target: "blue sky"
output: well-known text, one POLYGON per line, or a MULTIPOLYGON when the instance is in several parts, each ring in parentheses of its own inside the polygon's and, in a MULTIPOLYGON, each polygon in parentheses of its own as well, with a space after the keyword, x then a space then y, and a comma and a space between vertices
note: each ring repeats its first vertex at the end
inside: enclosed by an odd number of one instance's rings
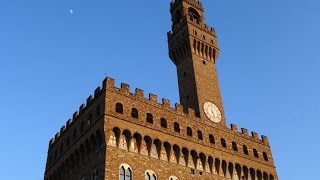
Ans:
MULTIPOLYGON (((170 29, 169 1, 155 1, 59 0, 0 0, 0 100, 1 129, 0 134, 0 159, 1 179, 13 180, 20 179, 36 180, 43 179, 48 142, 65 123, 107 75, 115 79, 118 86, 122 81, 130 84, 132 90, 137 87, 145 90, 146 93, 153 93, 171 100, 172 104, 179 101, 175 66, 168 58, 166 34, 170 29)), ((221 50, 217 66, 228 124, 233 123, 269 137, 279 177, 282 180, 314 179, 320 159, 318 154, 319 146, 318 132, 320 112, 320 86, 319 81, 320 53, 320 1, 312 0, 227 1, 203 0, 206 12, 206 23, 216 29, 221 50)))

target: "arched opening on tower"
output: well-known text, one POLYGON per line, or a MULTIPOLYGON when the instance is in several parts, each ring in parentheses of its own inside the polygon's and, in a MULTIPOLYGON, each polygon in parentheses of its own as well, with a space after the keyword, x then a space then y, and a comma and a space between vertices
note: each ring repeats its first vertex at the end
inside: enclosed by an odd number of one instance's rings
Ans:
POLYGON ((194 20, 198 23, 200 23, 201 19, 200 20, 200 15, 195 9, 190 7, 188 10, 188 13, 190 20, 194 21, 192 20, 194 20))

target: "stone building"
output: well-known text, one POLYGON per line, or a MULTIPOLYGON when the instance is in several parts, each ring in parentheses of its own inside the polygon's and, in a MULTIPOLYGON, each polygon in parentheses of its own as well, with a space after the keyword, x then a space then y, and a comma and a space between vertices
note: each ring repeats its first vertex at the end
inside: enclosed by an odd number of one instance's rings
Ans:
POLYGON ((257 133, 253 132, 249 135, 248 131, 243 128, 239 131, 236 125, 227 126, 215 66, 218 57, 219 51, 215 30, 204 23, 204 13, 202 3, 195 0, 176 0, 171 2, 170 7, 172 18, 172 29, 168 34, 169 57, 177 67, 180 100, 181 104, 170 107, 170 101, 162 98, 162 103, 158 103, 157 95, 150 94, 146 99, 143 90, 135 89, 135 93, 130 91, 129 85, 122 83, 120 87, 115 87, 114 79, 106 78, 101 86, 96 89, 93 96, 89 96, 86 103, 81 105, 78 112, 74 113, 72 118, 61 129, 49 143, 49 147, 44 180, 101 180, 106 179, 135 180, 174 180, 205 179, 224 180, 228 179, 237 180, 273 180, 278 179, 269 143, 266 135, 259 138, 257 133))

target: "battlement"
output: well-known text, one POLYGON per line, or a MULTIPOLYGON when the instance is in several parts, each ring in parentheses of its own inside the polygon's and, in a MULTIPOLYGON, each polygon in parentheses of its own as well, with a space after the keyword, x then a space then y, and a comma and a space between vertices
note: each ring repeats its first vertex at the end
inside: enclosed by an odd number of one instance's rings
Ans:
MULTIPOLYGON (((94 92, 94 96, 90 95, 87 99, 86 104, 82 104, 79 108, 79 111, 74 112, 72 118, 67 121, 65 125, 61 127, 60 131, 55 134, 54 138, 51 139, 49 143, 49 148, 58 141, 61 135, 66 131, 77 121, 79 116, 85 112, 101 94, 105 91, 112 91, 121 94, 125 96, 130 96, 131 98, 139 100, 143 102, 157 107, 182 116, 191 120, 194 120, 198 122, 201 122, 199 117, 198 117, 193 109, 184 107, 180 104, 176 103, 174 107, 171 107, 170 100, 163 98, 159 104, 158 100, 158 96, 152 93, 148 94, 148 98, 146 98, 143 90, 136 88, 134 94, 130 90, 130 85, 122 82, 119 88, 115 86, 115 82, 114 79, 108 77, 103 80, 102 88, 98 87, 94 92)), ((227 130, 237 135, 245 137, 264 144, 269 145, 268 137, 264 136, 258 137, 258 133, 252 131, 250 136, 247 129, 241 127, 241 132, 239 132, 237 126, 232 124, 227 130)))
MULTIPOLYGON (((194 120, 198 122, 201 122, 199 117, 198 117, 193 109, 183 107, 183 105, 176 103, 174 107, 170 107, 170 100, 163 98, 161 103, 158 102, 158 96, 150 93, 146 99, 145 96, 144 91, 138 88, 136 88, 134 93, 130 91, 130 87, 129 85, 125 83, 121 83, 121 84, 120 88, 116 87, 114 79, 110 78, 107 77, 104 81, 104 86, 108 90, 124 95, 129 96, 134 99, 138 99, 143 102, 147 104, 150 104, 157 107, 162 108, 173 113, 178 114, 187 118, 191 120, 194 120)), ((227 130, 237 135, 247 138, 249 138, 254 141, 265 144, 265 145, 269 146, 269 142, 267 137, 262 135, 260 139, 258 133, 252 131, 250 136, 248 130, 244 128, 241 128, 241 132, 238 131, 238 127, 236 125, 232 124, 230 126, 227 130)))
POLYGON ((203 9, 202 2, 201 2, 197 0, 172 0, 172 2, 170 4, 171 9, 174 9, 177 5, 178 7, 178 4, 182 1, 186 2, 187 3, 194 8, 199 10, 203 11, 203 9))
POLYGON ((86 104, 81 104, 78 111, 74 112, 71 119, 68 120, 65 125, 63 125, 60 129, 60 131, 55 134, 54 138, 51 139, 49 143, 49 148, 56 143, 63 134, 65 132, 77 121, 79 116, 83 114, 86 110, 90 108, 90 107, 96 99, 98 99, 103 92, 104 91, 100 88, 102 87, 97 87, 94 92, 94 93, 93 97, 91 94, 88 98, 87 97, 86 104))

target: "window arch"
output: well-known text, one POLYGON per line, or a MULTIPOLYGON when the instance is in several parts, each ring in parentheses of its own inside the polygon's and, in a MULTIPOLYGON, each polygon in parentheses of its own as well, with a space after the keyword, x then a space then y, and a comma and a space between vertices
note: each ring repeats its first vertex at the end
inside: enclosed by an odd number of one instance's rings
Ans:
POLYGON ((199 140, 203 140, 203 135, 201 131, 199 130, 197 131, 198 137, 199 140))
POLYGON ((243 153, 247 155, 249 154, 248 151, 248 149, 246 145, 243 145, 243 153))
POLYGON ((259 158, 259 156, 257 151, 254 147, 253 152, 255 157, 258 158, 259 158))
POLYGON ((174 125, 174 131, 180 133, 180 127, 179 123, 175 122, 174 125))
POLYGON ((161 120, 161 127, 166 128, 167 128, 167 120, 165 118, 161 118, 160 122, 161 120))
POLYGON ((169 180, 180 180, 175 176, 171 176, 170 175, 169 180))
POLYGON ((191 137, 193 136, 193 133, 191 128, 189 127, 187 127, 187 135, 191 137))
POLYGON ((226 148, 227 147, 225 139, 221 138, 221 144, 223 148, 226 148))
POLYGON ((209 138, 210 144, 215 144, 215 140, 213 135, 211 134, 209 134, 209 138))
POLYGON ((151 170, 147 170, 145 173, 145 180, 157 180, 157 177, 155 173, 151 170))
POLYGON ((188 11, 189 18, 192 20, 195 19, 197 22, 198 24, 200 21, 200 14, 193 8, 189 8, 188 11))
POLYGON ((92 173, 91 178, 91 180, 98 180, 99 178, 99 172, 98 168, 95 168, 92 173))
POLYGON ((268 161, 268 156, 265 151, 264 153, 263 151, 263 156, 265 161, 268 161))
POLYGON ((153 124, 153 115, 151 113, 147 113, 146 117, 146 121, 151 124, 153 124))
POLYGON ((132 168, 127 164, 121 164, 121 166, 119 168, 119 180, 132 180, 132 168))
POLYGON ((116 105, 115 109, 117 113, 123 114, 123 105, 120 103, 116 103, 116 105))
POLYGON ((132 108, 131 113, 131 117, 132 117, 136 119, 138 119, 139 115, 138 110, 136 108, 132 108))
POLYGON ((236 142, 232 142, 232 147, 234 151, 238 151, 238 148, 236 142))

